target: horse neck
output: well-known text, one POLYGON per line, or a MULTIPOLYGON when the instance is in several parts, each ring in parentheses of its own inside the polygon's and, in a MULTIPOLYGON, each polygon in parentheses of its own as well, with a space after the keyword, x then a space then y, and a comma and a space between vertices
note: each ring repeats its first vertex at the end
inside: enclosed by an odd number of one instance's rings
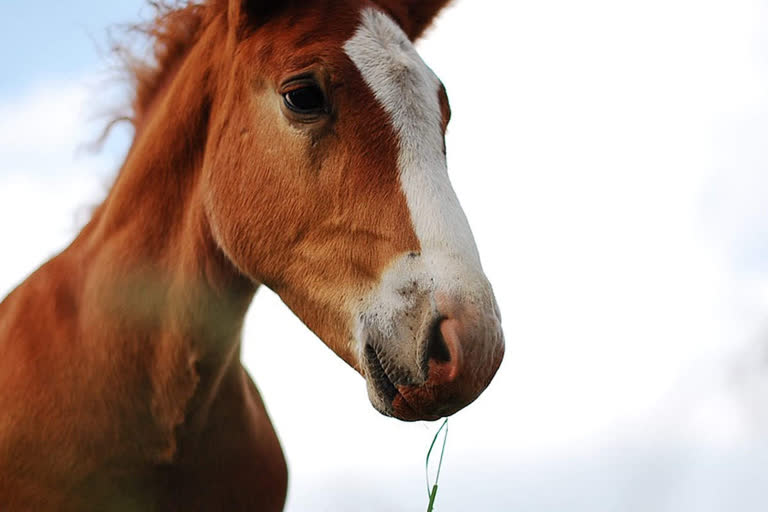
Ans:
POLYGON ((142 118, 127 158, 107 198, 73 245, 86 269, 82 309, 86 317, 82 322, 85 335, 109 344, 116 352, 124 351, 143 358, 157 395, 153 399, 169 423, 178 422, 181 408, 213 385, 225 370, 239 363, 239 336, 245 314, 256 286, 236 270, 214 241, 204 209, 201 173, 215 95, 215 76, 212 54, 219 50, 215 37, 203 35, 161 87, 149 110, 142 118), (120 347, 137 344, 138 348, 120 347))

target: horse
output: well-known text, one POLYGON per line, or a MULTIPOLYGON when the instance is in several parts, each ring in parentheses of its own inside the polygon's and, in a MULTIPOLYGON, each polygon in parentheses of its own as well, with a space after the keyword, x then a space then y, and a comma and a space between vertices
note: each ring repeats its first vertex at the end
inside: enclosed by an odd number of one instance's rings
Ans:
POLYGON ((489 385, 501 363, 505 349, 499 309, 482 267, 470 227, 448 179, 444 140, 451 113, 444 86, 412 46, 448 0, 205 0, 158 7, 156 18, 146 28, 153 40, 154 60, 133 63, 132 144, 109 192, 71 244, 33 273, 0 304, 0 509, 11 511, 280 511, 286 499, 287 469, 282 450, 259 393, 240 360, 241 332, 246 311, 259 286, 268 286, 334 352, 364 377, 370 402, 382 414, 406 421, 435 420, 452 414, 471 403, 489 385))

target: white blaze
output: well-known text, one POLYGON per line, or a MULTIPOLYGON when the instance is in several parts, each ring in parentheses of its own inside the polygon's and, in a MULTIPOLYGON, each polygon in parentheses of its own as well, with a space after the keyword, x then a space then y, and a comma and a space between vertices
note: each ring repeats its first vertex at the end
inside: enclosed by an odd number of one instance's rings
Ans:
POLYGON ((422 60, 406 35, 392 19, 378 10, 367 8, 362 12, 362 22, 355 34, 345 45, 345 51, 360 71, 365 81, 390 117, 399 138, 399 165, 401 185, 406 198, 415 232, 421 244, 423 257, 429 257, 434 250, 445 256, 459 259, 462 263, 480 269, 479 257, 469 225, 449 181, 443 147, 442 116, 439 98, 440 81, 422 60))
MULTIPOLYGON (((398 137, 399 149, 398 163, 400 183, 409 209, 412 225, 421 247, 421 254, 415 257, 405 254, 394 260, 381 277, 375 289, 352 306, 356 327, 355 340, 362 359, 366 344, 400 344, 400 350, 389 350, 390 357, 401 359, 389 361, 401 368, 419 368, 419 355, 430 337, 430 328, 439 317, 452 314, 444 308, 457 304, 471 304, 478 310, 499 318, 492 291, 482 271, 478 253, 469 225, 451 185, 447 172, 440 100, 441 82, 422 60, 406 35, 393 20, 378 10, 367 8, 362 13, 362 22, 354 35, 343 48, 359 70, 364 80, 390 118, 398 137)), ((369 379, 369 393, 375 406, 378 402, 377 395, 369 379)), ((425 374, 410 376, 412 383, 424 378, 425 374)))

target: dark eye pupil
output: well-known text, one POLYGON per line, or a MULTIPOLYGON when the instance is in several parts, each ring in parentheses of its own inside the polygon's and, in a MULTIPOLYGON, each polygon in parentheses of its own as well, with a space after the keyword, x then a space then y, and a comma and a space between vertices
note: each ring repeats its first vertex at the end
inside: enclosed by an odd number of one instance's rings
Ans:
POLYGON ((286 105, 293 110, 302 113, 313 112, 318 111, 323 109, 325 105, 325 99, 322 91, 319 87, 310 85, 293 90, 284 95, 286 105))

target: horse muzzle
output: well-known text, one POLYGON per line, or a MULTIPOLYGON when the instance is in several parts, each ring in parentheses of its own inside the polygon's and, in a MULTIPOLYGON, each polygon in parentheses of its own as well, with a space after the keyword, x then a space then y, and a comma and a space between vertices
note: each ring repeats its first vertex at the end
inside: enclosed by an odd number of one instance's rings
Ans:
POLYGON ((368 384, 369 397, 375 408, 384 414, 406 421, 433 420, 452 415, 475 400, 489 385, 500 365, 504 354, 504 340, 497 307, 491 294, 485 294, 486 301, 475 298, 450 298, 447 294, 427 293, 419 300, 410 300, 411 307, 390 321, 386 329, 368 329, 363 355, 363 364, 368 384))

